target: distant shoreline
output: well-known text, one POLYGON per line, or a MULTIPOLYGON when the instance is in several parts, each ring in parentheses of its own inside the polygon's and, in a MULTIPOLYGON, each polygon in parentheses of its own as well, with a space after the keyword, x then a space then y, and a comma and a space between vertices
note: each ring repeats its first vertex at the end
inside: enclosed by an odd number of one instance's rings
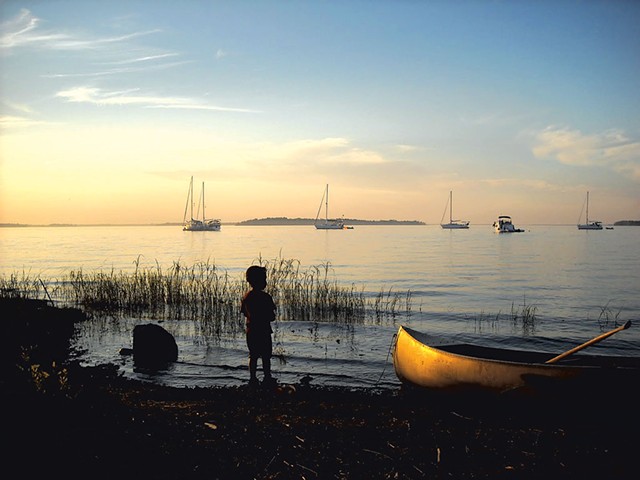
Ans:
MULTIPOLYGON (((236 222, 222 222, 222 225, 243 226, 289 226, 314 225, 315 220, 307 218, 267 217, 268 218, 253 219, 236 222)), ((166 222, 164 223, 143 223, 121 224, 98 223, 94 224, 65 224, 61 223, 43 224, 30 224, 8 223, 0 224, 0 228, 48 227, 102 227, 131 226, 181 226, 183 222, 166 222)), ((428 224, 425 222, 414 220, 374 220, 348 219, 344 218, 344 223, 351 226, 360 225, 411 226, 418 226, 439 225, 438 223, 428 224)), ((610 225, 617 226, 640 226, 640 220, 620 220, 610 225)), ((574 224, 530 224, 533 226, 570 226, 574 224)), ((492 225, 491 224, 477 224, 475 225, 492 225)))
MULTIPOLYGON (((249 226, 258 226, 262 225, 269 226, 276 226, 280 225, 284 226, 299 225, 314 225, 316 220, 309 218, 268 217, 266 218, 257 218, 233 223, 234 225, 249 226)), ((345 225, 427 225, 423 222, 414 220, 395 220, 391 219, 387 220, 365 220, 359 219, 341 218, 341 219, 345 225)))
MULTIPOLYGON (((314 225, 315 219, 305 218, 269 217, 267 218, 257 218, 236 222, 222 222, 223 225, 250 226, 285 226, 308 225, 314 225)), ((182 226, 183 222, 166 222, 164 223, 155 223, 111 224, 107 223, 85 224, 64 224, 60 223, 44 224, 14 224, 10 223, 0 224, 0 228, 5 227, 67 227, 90 226, 182 226)), ((426 225, 425 222, 414 220, 373 220, 349 219, 343 218, 345 225, 426 225)))

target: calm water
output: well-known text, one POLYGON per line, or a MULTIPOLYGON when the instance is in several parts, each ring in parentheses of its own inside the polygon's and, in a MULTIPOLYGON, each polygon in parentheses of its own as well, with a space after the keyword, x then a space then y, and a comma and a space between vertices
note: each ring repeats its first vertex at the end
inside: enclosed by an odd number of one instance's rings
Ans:
MULTIPOLYGON (((311 226, 273 227, 225 226, 218 232, 184 232, 176 226, 104 227, 33 227, 0 229, 0 275, 22 272, 54 279, 73 269, 133 271, 138 260, 143 266, 169 268, 175 261, 187 266, 206 260, 238 277, 257 259, 297 259, 305 267, 330 262, 335 279, 348 285, 353 283, 374 295, 382 289, 412 293, 411 314, 375 324, 350 327, 312 322, 277 322, 274 335, 275 351, 284 362, 274 359, 274 374, 283 382, 295 382, 309 374, 315 384, 391 387, 398 385, 390 358, 391 343, 400 323, 432 334, 434 342, 472 342, 547 351, 555 355, 632 319, 635 325, 588 349, 591 353, 640 355, 640 227, 622 227, 600 231, 578 231, 575 226, 523 226, 525 233, 496 235, 489 225, 473 225, 468 231, 446 231, 437 226, 360 226, 345 231, 317 231, 311 226), (512 321, 511 312, 525 307, 535 307, 535 321, 531 326, 512 321)), ((230 336, 216 341, 198 336, 196 326, 187 321, 166 321, 162 324, 177 337, 181 357, 169 372, 151 375, 135 371, 130 358, 118 355, 120 347, 130 347, 133 325, 150 320, 130 318, 122 320, 102 319, 83 326, 78 333, 78 345, 88 350, 83 359, 90 364, 109 362, 118 363, 126 375, 178 386, 234 385, 247 381, 245 338, 230 336)))

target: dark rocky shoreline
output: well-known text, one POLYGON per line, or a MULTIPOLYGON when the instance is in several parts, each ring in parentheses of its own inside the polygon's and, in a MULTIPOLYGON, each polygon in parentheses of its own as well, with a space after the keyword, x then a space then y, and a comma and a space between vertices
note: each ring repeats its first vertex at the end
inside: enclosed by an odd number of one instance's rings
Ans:
POLYGON ((635 478, 639 405, 594 390, 594 395, 580 400, 548 397, 545 401, 427 394, 406 389, 375 391, 293 385, 251 389, 247 386, 227 388, 173 388, 124 379, 113 365, 81 368, 69 347, 74 323, 84 319, 78 310, 53 308, 42 302, 0 300, 8 345, 2 351, 3 431, 7 469, 24 479, 58 474, 66 478, 233 479, 522 478, 635 478))

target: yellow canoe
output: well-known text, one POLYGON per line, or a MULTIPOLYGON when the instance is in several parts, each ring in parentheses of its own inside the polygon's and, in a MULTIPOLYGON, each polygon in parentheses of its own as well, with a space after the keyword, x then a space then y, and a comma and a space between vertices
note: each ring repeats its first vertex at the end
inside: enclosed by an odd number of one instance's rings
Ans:
POLYGON ((450 345, 435 347, 429 345, 428 335, 400 325, 393 350, 393 362, 396 374, 403 383, 412 386, 443 390, 475 389, 500 393, 517 389, 524 390, 561 387, 592 386, 594 381, 599 388, 604 383, 615 385, 637 385, 640 378, 640 358, 574 355, 552 364, 547 363, 554 355, 549 353, 499 349, 466 344, 450 345))

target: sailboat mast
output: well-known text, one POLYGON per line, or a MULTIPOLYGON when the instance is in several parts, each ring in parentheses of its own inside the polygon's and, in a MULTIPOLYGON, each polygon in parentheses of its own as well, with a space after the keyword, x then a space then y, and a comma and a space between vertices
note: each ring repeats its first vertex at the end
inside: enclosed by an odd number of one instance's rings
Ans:
POLYGON ((194 205, 193 190, 193 176, 191 177, 190 188, 190 196, 191 204, 190 217, 192 221, 193 219, 193 209, 194 205))
POLYGON ((190 197, 189 192, 190 192, 190 188, 188 189, 187 200, 185 206, 185 210, 183 216, 183 222, 186 222, 186 215, 189 208, 190 197))
POLYGON ((587 192, 586 205, 586 224, 589 224, 589 192, 587 192))
POLYGON ((329 187, 327 183, 326 187, 325 206, 325 216, 327 222, 328 220, 328 203, 329 191, 329 187))
POLYGON ((452 217, 452 191, 450 191, 450 223, 452 223, 453 222, 452 217))
POLYGON ((202 218, 204 224, 205 218, 205 199, 204 194, 205 196, 204 182, 202 182, 202 207, 203 216, 202 218))

